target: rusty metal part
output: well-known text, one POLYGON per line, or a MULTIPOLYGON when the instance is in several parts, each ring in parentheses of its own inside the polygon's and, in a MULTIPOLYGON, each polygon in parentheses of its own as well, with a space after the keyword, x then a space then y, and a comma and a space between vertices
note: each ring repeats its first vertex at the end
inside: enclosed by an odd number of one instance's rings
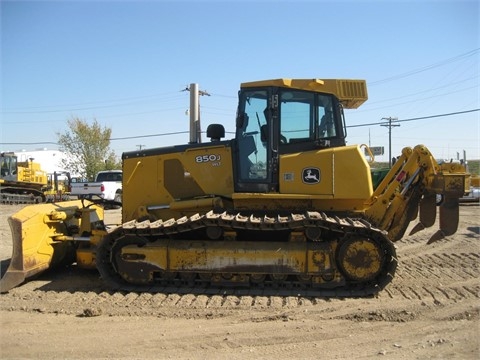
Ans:
POLYGON ((458 227, 459 219, 459 201, 458 197, 445 196, 443 203, 440 206, 440 214, 439 218, 440 224, 440 228, 446 236, 453 235, 456 231, 458 227))
POLYGON ((427 228, 433 226, 435 222, 436 216, 436 194, 432 192, 425 191, 419 205, 419 217, 420 217, 419 221, 427 228))
POLYGON ((385 259, 383 255, 381 246, 374 241, 360 237, 356 238, 352 237, 341 243, 338 253, 338 263, 343 272, 348 279, 359 281, 369 281, 374 279, 380 272, 383 266, 385 259))
POLYGON ((457 231, 459 220, 459 201, 458 197, 454 196, 448 196, 446 195, 443 200, 440 206, 439 215, 440 229, 428 240, 427 244, 430 244, 434 242, 442 239, 446 236, 452 235, 457 231))

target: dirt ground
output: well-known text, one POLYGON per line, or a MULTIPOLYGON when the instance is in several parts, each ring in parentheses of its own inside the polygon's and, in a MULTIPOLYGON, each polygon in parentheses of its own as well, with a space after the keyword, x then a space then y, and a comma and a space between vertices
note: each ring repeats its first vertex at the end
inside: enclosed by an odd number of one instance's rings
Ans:
MULTIPOLYGON (((405 238, 397 243, 399 266, 395 279, 376 297, 339 299, 325 298, 257 296, 126 293, 112 292, 105 289, 97 272, 81 270, 73 266, 62 272, 48 272, 0 296, 0 358, 5 359, 31 358, 40 359, 114 359, 118 358, 205 359, 356 359, 375 358, 402 359, 478 359, 480 355, 479 339, 480 255, 480 209, 477 203, 461 205, 459 231, 454 235, 428 246, 425 241, 437 230, 432 228, 405 238)), ((6 218, 22 206, 0 205, 0 261, 11 257, 11 237, 6 218)), ((120 222, 120 210, 107 210, 106 223, 113 224, 120 222)))

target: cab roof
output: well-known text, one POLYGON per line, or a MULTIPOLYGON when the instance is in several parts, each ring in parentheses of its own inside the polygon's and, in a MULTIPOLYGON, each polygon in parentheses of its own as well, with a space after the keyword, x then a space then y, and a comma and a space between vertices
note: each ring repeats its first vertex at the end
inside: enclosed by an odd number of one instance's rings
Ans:
POLYGON ((241 88, 266 87, 276 87, 296 89, 321 93, 327 93, 336 96, 345 108, 349 109, 353 109, 357 108, 365 102, 368 98, 367 89, 365 80, 349 79, 294 79, 280 78, 282 79, 265 80, 241 83, 241 88))

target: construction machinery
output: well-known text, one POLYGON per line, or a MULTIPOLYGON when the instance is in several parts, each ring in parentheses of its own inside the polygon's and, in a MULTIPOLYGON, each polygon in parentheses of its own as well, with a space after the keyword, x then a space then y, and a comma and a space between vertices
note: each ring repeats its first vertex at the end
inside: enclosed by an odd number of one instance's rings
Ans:
POLYGON ((253 291, 293 291, 297 294, 337 296, 363 296, 378 293, 393 279, 397 265, 394 242, 403 237, 410 222, 419 219, 412 233, 434 225, 437 213, 436 194, 444 197, 438 211, 440 228, 428 241, 434 241, 456 233, 459 217, 458 199, 464 194, 466 173, 460 169, 442 170, 425 146, 405 147, 395 163, 374 188, 370 166, 360 145, 347 145, 343 109, 355 109, 367 100, 366 82, 362 80, 276 79, 241 84, 235 127, 235 139, 223 140, 226 132, 221 124, 211 124, 206 132, 211 141, 202 144, 193 133, 189 144, 132 151, 123 154, 123 194, 122 225, 108 231, 104 226, 102 209, 89 201, 29 206, 10 217, 14 249, 11 264, 0 284, 1 291, 7 291, 51 266, 51 259, 63 258, 57 254, 74 254, 77 267, 96 268, 109 288, 130 291, 176 291, 207 291, 220 288, 253 291))
MULTIPOLYGON (((476 174, 471 174, 469 170, 468 163, 466 160, 455 160, 457 161, 451 160, 449 161, 439 161, 440 168, 443 173, 453 172, 451 173, 465 172, 469 175, 465 177, 465 185, 464 183, 465 191, 464 196, 459 199, 460 203, 469 202, 480 202, 480 175, 476 174)), ((441 203, 443 200, 443 196, 439 194, 437 196, 437 203, 441 203)))
POLYGON ((44 193, 46 197, 46 202, 51 202, 66 201, 70 200, 71 189, 72 185, 72 178, 69 171, 55 171, 52 173, 47 174, 48 179, 47 181, 47 185, 44 190, 44 193))
POLYGON ((41 169, 40 164, 35 162, 31 159, 20 162, 17 157, 13 152, 3 152, 0 156, 0 203, 17 204, 40 203, 45 202, 46 198, 44 190, 47 184, 47 173, 41 169))

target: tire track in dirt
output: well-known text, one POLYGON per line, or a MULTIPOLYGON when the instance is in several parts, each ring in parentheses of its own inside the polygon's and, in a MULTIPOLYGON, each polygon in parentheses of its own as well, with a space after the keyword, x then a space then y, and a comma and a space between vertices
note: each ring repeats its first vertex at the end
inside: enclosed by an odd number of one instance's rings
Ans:
POLYGON ((477 222, 478 207, 460 207, 461 211, 465 211, 475 216, 460 218, 461 223, 455 236, 449 237, 428 246, 424 242, 437 230, 429 229, 412 236, 406 236, 397 243, 398 250, 399 264, 395 278, 387 289, 388 296, 392 299, 402 297, 408 300, 417 300, 435 304, 450 304, 465 301, 479 299, 480 295, 480 265, 480 253, 478 231, 478 226, 471 227, 471 223, 477 222))
MULTIPOLYGON (((96 307, 113 316, 117 311, 133 314, 149 314, 160 308, 189 309, 221 309, 232 310, 249 308, 254 309, 280 309, 284 310, 315 306, 320 303, 325 303, 325 298, 314 298, 289 296, 283 297, 279 296, 217 295, 168 294, 158 293, 114 292, 91 290, 87 288, 82 291, 77 285, 74 291, 57 290, 43 290, 41 286, 25 294, 21 287, 3 295, 1 309, 21 308, 29 311, 68 312, 78 312, 81 307, 96 307), (40 307, 36 306, 40 301, 44 304, 40 307), (65 304, 70 304, 67 309, 65 304)), ((478 263, 479 255, 475 253, 463 252, 459 254, 442 252, 409 259, 400 265, 397 276, 392 283, 378 296, 393 299, 417 300, 441 304, 457 303, 465 299, 479 299, 480 285, 478 279, 479 270, 478 263)), ((63 275, 56 274, 54 278, 73 276, 69 281, 74 282, 83 274, 79 271, 63 275)), ((33 281, 24 286, 32 286, 33 281)))

